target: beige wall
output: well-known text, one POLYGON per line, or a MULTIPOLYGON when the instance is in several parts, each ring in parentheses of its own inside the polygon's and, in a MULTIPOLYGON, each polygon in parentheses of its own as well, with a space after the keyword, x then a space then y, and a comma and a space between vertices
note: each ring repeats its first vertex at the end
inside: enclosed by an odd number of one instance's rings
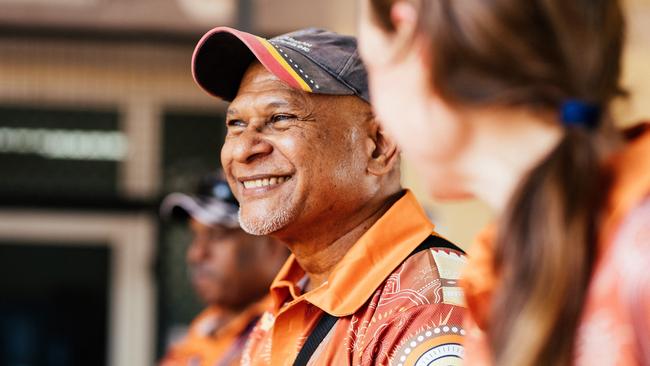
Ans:
POLYGON ((271 34, 281 33, 305 27, 325 27, 340 33, 349 34, 356 33, 357 0, 330 0, 326 1, 312 0, 255 0, 256 12, 254 19, 255 28, 271 34))
POLYGON ((630 99, 617 103, 616 108, 617 119, 624 125, 632 124, 641 119, 650 120, 650 0, 626 0, 626 6, 628 33, 627 38, 627 45, 624 56, 624 66, 622 83, 630 92, 630 99))

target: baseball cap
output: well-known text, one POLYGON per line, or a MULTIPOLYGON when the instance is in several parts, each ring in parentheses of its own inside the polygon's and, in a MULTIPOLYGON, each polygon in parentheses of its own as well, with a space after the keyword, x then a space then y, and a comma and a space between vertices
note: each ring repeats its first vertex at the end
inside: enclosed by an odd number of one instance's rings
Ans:
POLYGON ((313 93, 335 95, 356 95, 369 103, 367 74, 358 53, 356 39, 351 36, 342 35, 322 29, 308 28, 267 39, 228 27, 217 27, 206 33, 198 43, 194 51, 192 62, 192 73, 197 84, 210 94, 231 102, 235 97, 244 74, 253 61, 257 60, 270 72, 293 88, 313 93))
POLYGON ((229 228, 240 228, 239 224, 238 215, 239 205, 233 194, 227 182, 218 174, 210 174, 203 177, 198 184, 195 194, 187 194, 178 192, 169 194, 162 202, 160 208, 161 216, 168 218, 173 217, 185 219, 190 217, 205 225, 210 226, 220 225, 229 228))

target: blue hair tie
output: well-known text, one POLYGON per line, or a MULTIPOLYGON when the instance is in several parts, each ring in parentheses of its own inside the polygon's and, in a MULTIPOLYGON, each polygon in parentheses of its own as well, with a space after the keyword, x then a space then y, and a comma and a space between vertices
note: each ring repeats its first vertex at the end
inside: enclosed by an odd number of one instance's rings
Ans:
POLYGON ((564 102, 561 107, 561 121, 565 127, 584 127, 588 129, 595 129, 599 123, 601 115, 601 109, 598 105, 575 99, 571 99, 564 102))

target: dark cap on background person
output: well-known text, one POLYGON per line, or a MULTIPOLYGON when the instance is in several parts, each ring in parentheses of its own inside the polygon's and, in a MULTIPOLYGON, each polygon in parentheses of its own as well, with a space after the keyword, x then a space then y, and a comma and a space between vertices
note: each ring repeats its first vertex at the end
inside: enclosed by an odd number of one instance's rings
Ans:
POLYGON ((218 225, 233 229, 240 227, 238 217, 239 204, 232 193, 228 184, 219 172, 215 172, 206 175, 201 178, 195 190, 192 194, 187 194, 178 192, 169 194, 162 202, 160 208, 161 216, 168 218, 173 217, 183 219, 191 218, 205 225, 210 226, 218 225))
POLYGON ((307 28, 268 39, 227 27, 217 27, 206 33, 198 43, 193 54, 192 65, 193 76, 198 85, 210 94, 231 102, 237 93, 242 77, 252 62, 257 60, 270 72, 293 88, 312 93, 334 95, 356 95, 369 103, 367 74, 357 51, 357 42, 354 37, 342 35, 321 29, 307 28))

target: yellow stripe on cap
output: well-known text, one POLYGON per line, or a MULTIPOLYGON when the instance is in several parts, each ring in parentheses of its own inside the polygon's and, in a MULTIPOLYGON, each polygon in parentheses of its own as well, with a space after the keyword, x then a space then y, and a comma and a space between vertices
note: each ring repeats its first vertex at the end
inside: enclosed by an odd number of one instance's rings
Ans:
POLYGON ((312 88, 300 77, 287 61, 283 58, 272 44, 265 39, 258 37, 259 41, 282 67, 296 80, 303 90, 308 92, 312 92, 312 88))

